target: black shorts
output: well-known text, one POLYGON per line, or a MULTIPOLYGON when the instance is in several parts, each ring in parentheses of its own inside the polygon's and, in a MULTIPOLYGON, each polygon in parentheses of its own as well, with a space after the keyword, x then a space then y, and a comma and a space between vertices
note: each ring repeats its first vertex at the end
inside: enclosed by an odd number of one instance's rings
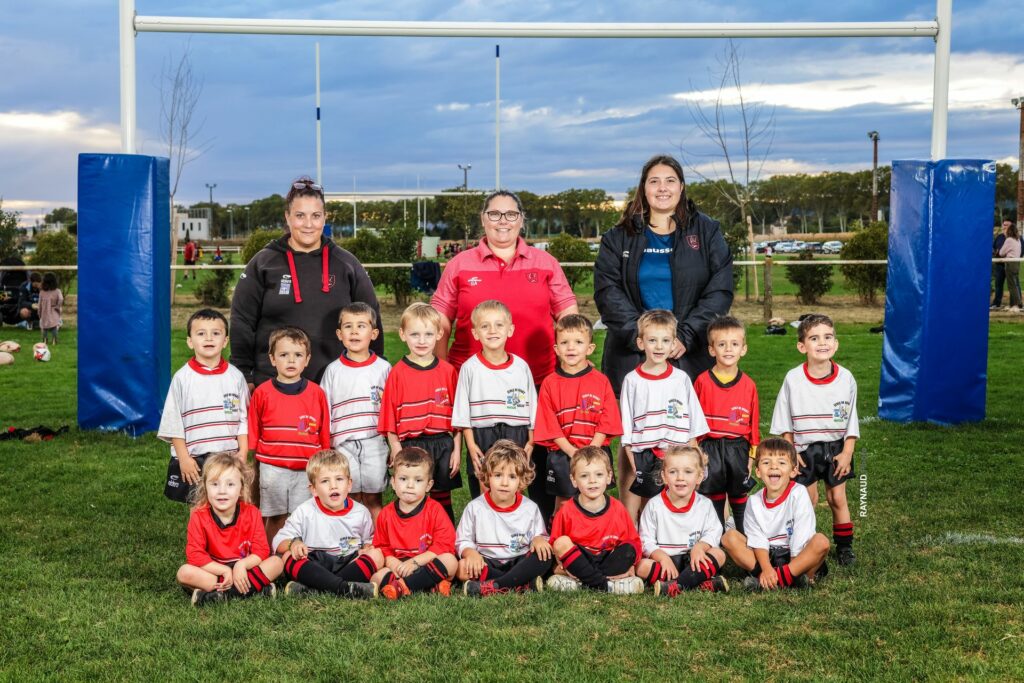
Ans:
POLYGON ((619 576, 625 573, 636 564, 637 557, 636 550, 631 544, 623 543, 613 549, 594 554, 581 547, 581 551, 588 557, 596 568, 607 577, 619 576))
POLYGON ((570 475, 570 458, 560 448, 548 449, 546 463, 546 490, 549 495, 565 498, 570 498, 578 493, 578 489, 573 486, 570 475))
MULTIPOLYGON (((488 427, 473 428, 474 441, 484 454, 499 440, 504 439, 510 440, 523 448, 529 440, 529 428, 525 425, 509 425, 501 423, 488 427)), ((466 471, 472 474, 476 474, 471 458, 466 471)))
POLYGON ((844 446, 844 440, 812 443, 800 454, 807 466, 799 468, 799 474, 795 479, 798 484, 809 486, 820 480, 824 480, 829 488, 834 487, 854 477, 853 463, 851 460, 851 471, 845 476, 838 479, 835 475, 835 466, 834 459, 842 450, 844 446))
POLYGON ((706 496, 725 493, 731 498, 742 498, 757 485, 748 472, 750 447, 749 441, 743 438, 708 438, 701 442, 701 446, 708 458, 708 467, 707 476, 698 489, 699 493, 706 496))
POLYGON ((454 477, 449 476, 451 461, 451 455, 454 448, 453 436, 449 433, 424 435, 400 442, 403 448, 414 447, 422 448, 432 456, 434 462, 433 481, 433 491, 449 491, 462 487, 461 473, 457 472, 454 477))
POLYGON ((634 494, 646 498, 652 498, 660 494, 664 486, 661 473, 662 465, 662 459, 657 457, 652 449, 633 451, 633 458, 636 469, 635 478, 629 490, 634 494))
MULTIPOLYGON (((184 503, 188 503, 192 493, 196 487, 187 484, 182 477, 181 473, 179 460, 171 456, 167 471, 167 475, 164 492, 165 497, 171 500, 184 503)), ((193 457, 198 467, 201 475, 204 464, 209 454, 193 457)))
POLYGON ((358 552, 352 553, 345 555, 333 555, 327 552, 318 550, 313 550, 308 552, 307 556, 310 561, 325 568, 333 574, 337 575, 358 557, 358 552))

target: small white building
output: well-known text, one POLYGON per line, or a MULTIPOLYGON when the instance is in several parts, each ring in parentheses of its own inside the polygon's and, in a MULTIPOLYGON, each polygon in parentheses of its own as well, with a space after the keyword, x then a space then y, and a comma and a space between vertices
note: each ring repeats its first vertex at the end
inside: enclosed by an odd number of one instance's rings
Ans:
POLYGON ((195 208, 183 213, 176 210, 174 214, 174 221, 176 229, 177 238, 181 243, 187 237, 193 240, 199 240, 206 241, 210 239, 210 208, 195 208))

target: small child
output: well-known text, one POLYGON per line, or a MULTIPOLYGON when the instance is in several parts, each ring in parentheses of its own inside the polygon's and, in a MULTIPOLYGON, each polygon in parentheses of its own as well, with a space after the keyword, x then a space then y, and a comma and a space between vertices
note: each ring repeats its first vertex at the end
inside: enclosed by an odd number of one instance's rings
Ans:
POLYGON ((310 359, 311 347, 308 336, 298 328, 286 327, 272 331, 268 343, 270 362, 277 372, 277 377, 263 383, 254 390, 249 411, 249 432, 251 446, 259 463, 260 508, 265 522, 268 542, 272 540, 282 528, 289 514, 310 498, 311 494, 305 470, 311 456, 320 450, 330 448, 330 412, 324 393, 318 385, 301 376, 310 359))
POLYGON ((839 565, 848 566, 855 562, 853 547, 853 525, 847 502, 845 482, 854 477, 852 458, 856 441, 859 437, 859 425, 857 415, 857 384, 851 373, 832 360, 839 346, 832 320, 826 315, 812 314, 803 319, 799 324, 797 349, 808 358, 805 363, 787 373, 776 402, 771 425, 771 433, 779 435, 795 445, 799 466, 798 483, 808 487, 812 504, 816 504, 818 496, 816 481, 824 479, 828 503, 833 515, 833 534, 839 565))
POLYGON ((587 446, 574 451, 570 464, 572 484, 580 492, 556 512, 550 536, 552 547, 559 564, 547 585, 554 591, 570 591, 579 589, 581 584, 589 589, 624 594, 644 592, 643 579, 634 575, 634 565, 640 556, 641 542, 635 525, 621 502, 605 493, 612 478, 611 459, 605 450, 597 446, 587 446))
POLYGON ((487 452, 479 470, 485 490, 483 495, 472 500, 464 509, 456 534, 456 548, 460 557, 457 578, 464 582, 464 594, 477 597, 512 591, 543 590, 543 576, 549 572, 553 563, 552 550, 547 538, 545 525, 537 504, 522 495, 535 475, 533 463, 519 445, 504 439, 496 442, 487 452))
POLYGON ((449 363, 434 356, 434 350, 441 326, 440 314, 427 303, 418 302, 409 306, 402 314, 399 336, 407 345, 409 353, 396 363, 387 379, 382 400, 378 431, 387 435, 392 461, 401 449, 415 446, 429 452, 435 461, 430 478, 433 482, 432 498, 442 505, 453 525, 455 519, 451 501, 451 491, 462 486, 460 473, 461 435, 456 429, 454 437, 451 419, 458 374, 449 363))
POLYGON ((656 595, 675 597, 684 591, 697 589, 714 592, 729 592, 728 582, 718 573, 725 562, 726 556, 719 546, 723 529, 710 500, 696 492, 707 468, 707 456, 698 448, 687 446, 672 446, 664 451, 661 474, 665 487, 659 496, 651 499, 643 510, 639 530, 645 557, 637 566, 637 574, 653 586, 656 595))
POLYGON ((623 434, 617 401, 608 378, 590 364, 588 357, 595 349, 592 324, 584 315, 568 314, 555 323, 555 353, 559 360, 559 367, 543 381, 539 394, 534 439, 537 445, 548 449, 546 480, 548 493, 556 497, 556 511, 578 492, 572 482, 570 460, 578 449, 586 446, 607 447, 610 438, 623 434))
POLYGON ((471 311, 472 335, 482 346, 481 351, 467 359, 459 371, 452 418, 453 427, 461 428, 469 456, 469 486, 472 499, 480 496, 482 476, 478 478, 484 455, 498 440, 507 439, 524 448, 528 456, 533 449, 532 438, 537 401, 531 370, 524 360, 506 352, 505 345, 515 330, 509 309, 500 301, 490 300, 479 304, 471 311))
POLYGON ((56 275, 52 272, 48 272, 43 276, 39 301, 39 323, 42 335, 42 342, 57 345, 59 328, 62 324, 61 314, 64 297, 59 287, 56 275))
POLYGON ((697 446, 697 439, 709 431, 706 421, 689 376, 669 363, 669 354, 676 339, 677 320, 669 310, 655 309, 644 312, 638 319, 637 347, 645 353, 645 361, 624 377, 620 397, 623 427, 622 445, 635 479, 628 489, 641 499, 630 499, 626 505, 632 519, 636 519, 644 502, 658 495, 662 488, 658 477, 664 450, 675 445, 697 446))
POLYGON ((213 309, 205 308, 194 312, 187 321, 187 345, 195 354, 173 377, 165 402, 158 431, 158 438, 172 444, 164 494, 169 499, 183 503, 189 500, 200 479, 202 469, 207 458, 215 453, 229 453, 244 461, 248 450, 248 421, 249 389, 241 372, 222 358, 222 352, 228 343, 228 322, 224 315, 213 309))
POLYGON ((348 496, 353 485, 350 475, 349 462, 344 455, 332 450, 323 450, 315 454, 307 463, 306 472, 313 497, 297 507, 270 544, 283 557, 285 574, 291 580, 285 587, 285 595, 296 595, 309 590, 324 592, 352 598, 377 598, 377 585, 368 581, 383 564, 383 557, 380 551, 372 547, 373 524, 368 509, 348 496))
POLYGON ((370 350, 370 345, 379 335, 376 310, 361 301, 344 306, 339 314, 337 336, 346 349, 337 359, 328 365, 320 382, 331 409, 330 435, 332 447, 347 458, 350 466, 353 499, 367 506, 374 521, 382 508, 382 496, 386 486, 389 449, 386 439, 377 431, 381 407, 381 398, 391 365, 370 350))
POLYGON ((396 500, 384 507, 377 521, 373 544, 384 556, 384 567, 370 579, 380 587, 381 595, 390 600, 395 600, 415 592, 433 592, 448 596, 451 591, 451 581, 459 565, 455 555, 455 529, 441 505, 427 495, 433 484, 431 473, 437 469, 434 457, 422 448, 407 447, 399 450, 394 456, 392 482, 396 500))
POLYGON ((739 361, 747 352, 744 325, 733 316, 722 316, 712 320, 707 329, 710 355, 715 359, 715 366, 696 377, 694 388, 704 412, 710 431, 699 442, 708 459, 708 473, 698 491, 711 500, 721 523, 725 524, 725 504, 727 497, 736 529, 744 534, 744 512, 749 492, 757 485, 752 476, 754 449, 760 441, 759 424, 759 400, 756 386, 752 379, 738 368, 739 361))
POLYGON ((271 553, 264 533, 258 508, 248 501, 254 472, 247 465, 232 455, 220 453, 209 457, 202 471, 202 480, 196 489, 187 529, 186 562, 177 572, 177 582, 192 593, 192 605, 199 606, 232 598, 247 598, 256 595, 275 596, 274 580, 282 573, 282 560, 271 553))
POLYGON ((748 505, 746 519, 746 535, 732 528, 726 530, 721 543, 734 563, 751 574, 744 581, 744 586, 752 591, 805 587, 809 584, 808 576, 821 578, 828 572, 824 561, 829 549, 828 538, 817 532, 814 509, 805 487, 799 485, 791 479, 796 473, 797 455, 791 442, 777 438, 770 438, 761 442, 756 451, 756 466, 758 475, 764 483, 764 488, 752 497, 748 505))

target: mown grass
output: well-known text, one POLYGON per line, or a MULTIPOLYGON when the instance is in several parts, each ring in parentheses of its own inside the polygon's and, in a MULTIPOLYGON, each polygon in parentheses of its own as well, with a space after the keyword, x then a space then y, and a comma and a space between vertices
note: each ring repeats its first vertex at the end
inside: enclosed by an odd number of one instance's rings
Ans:
MULTIPOLYGON (((241 602, 194 611, 172 578, 183 557, 186 511, 161 497, 168 449, 151 435, 138 438, 74 431, 47 444, 0 443, 0 514, 4 544, 0 678, 7 680, 69 679, 259 680, 621 680, 710 679, 819 680, 1022 679, 1024 631, 1024 551, 1019 494, 1023 429, 1019 408, 1019 352, 1024 327, 993 324, 989 357, 988 418, 982 423, 951 428, 886 423, 875 419, 882 338, 857 325, 840 326, 840 359, 859 380, 862 433, 856 462, 866 476, 866 517, 858 517, 860 488, 852 483, 849 494, 856 524, 858 564, 851 570, 837 569, 814 590, 771 594, 690 595, 669 603, 650 596, 560 595, 550 593, 475 601, 424 596, 400 603, 354 603, 324 598, 241 602)), ((49 364, 34 363, 25 350, 14 367, 0 368, 0 426, 75 423, 75 333, 67 329, 49 364)), ((785 371, 799 362, 794 336, 764 337, 752 326, 744 368, 759 382, 764 429, 785 371)), ((2 336, 30 346, 37 334, 4 328, 2 336)), ((173 345, 175 367, 188 357, 179 329, 173 345)), ((831 521, 827 508, 819 507, 819 529, 828 533, 831 521)), ((392 359, 400 353, 398 340, 389 333, 387 348, 392 359)))

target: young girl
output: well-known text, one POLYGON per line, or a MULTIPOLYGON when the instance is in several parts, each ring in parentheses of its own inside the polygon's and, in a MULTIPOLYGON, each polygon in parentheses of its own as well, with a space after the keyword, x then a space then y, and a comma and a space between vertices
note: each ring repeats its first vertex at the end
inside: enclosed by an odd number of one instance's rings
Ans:
POLYGON ((259 594, 274 598, 275 588, 272 582, 282 573, 282 560, 270 552, 259 508, 249 503, 249 493, 253 478, 252 470, 232 455, 220 453, 210 456, 204 464, 200 485, 196 487, 187 533, 186 562, 177 572, 177 580, 184 588, 193 590, 192 604, 196 606, 235 597, 247 598, 259 594))
POLYGON ((725 554, 719 547, 723 529, 711 500, 695 492, 704 478, 707 466, 707 456, 698 447, 674 446, 666 449, 662 463, 661 476, 665 486, 660 495, 651 499, 642 514, 639 529, 645 558, 637 565, 637 574, 653 586, 656 595, 675 597, 683 591, 697 589, 715 592, 728 592, 728 583, 718 572, 725 562, 725 554))
POLYGON ((457 578, 464 581, 464 594, 477 597, 512 591, 520 592, 531 589, 543 590, 543 577, 551 568, 553 559, 543 520, 537 504, 521 494, 535 477, 534 466, 522 448, 510 440, 503 439, 496 442, 486 454, 479 474, 486 491, 466 506, 457 529, 456 548, 459 559, 457 578))
POLYGON ((56 345, 58 341, 58 330, 62 323, 61 318, 61 311, 64 298, 62 293, 58 286, 57 276, 52 272, 47 272, 43 277, 38 305, 39 321, 43 342, 56 345))

